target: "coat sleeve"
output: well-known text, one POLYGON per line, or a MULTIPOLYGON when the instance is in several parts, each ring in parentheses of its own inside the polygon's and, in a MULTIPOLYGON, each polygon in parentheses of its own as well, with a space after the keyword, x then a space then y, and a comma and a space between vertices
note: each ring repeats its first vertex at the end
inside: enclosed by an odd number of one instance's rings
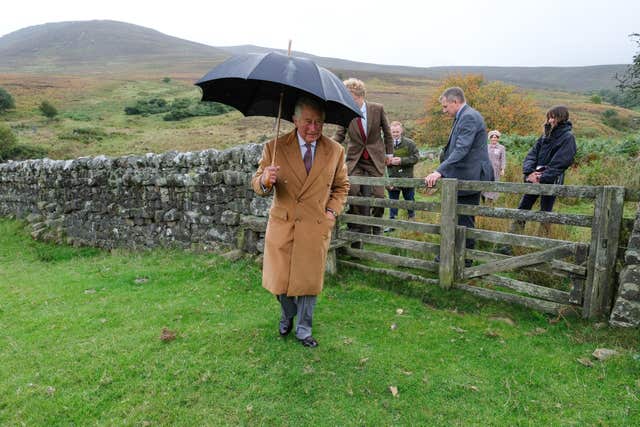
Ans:
POLYGON ((503 145, 501 152, 501 171, 507 170, 506 169, 506 149, 503 145))
POLYGON ((345 152, 344 148, 340 145, 340 151, 334 173, 334 177, 331 185, 331 189, 328 201, 326 207, 334 211, 338 215, 341 213, 344 207, 350 186, 347 171, 346 163, 344 162, 345 152))
POLYGON ((391 133, 390 128, 386 114, 383 107, 381 105, 380 110, 381 118, 381 128, 383 136, 385 148, 385 153, 388 155, 393 155, 394 148, 393 139, 391 133))
POLYGON ((523 173, 525 177, 535 171, 537 164, 538 151, 539 151, 542 140, 543 137, 540 137, 528 153, 525 158, 523 162, 523 173))
POLYGON ((413 141, 409 139, 405 139, 407 146, 409 154, 407 157, 401 157, 401 165, 404 166, 414 165, 418 162, 419 158, 419 152, 416 145, 413 141))
POLYGON ((466 114, 459 118, 458 130, 455 141, 450 141, 454 148, 451 153, 439 166, 436 170, 445 178, 452 177, 453 170, 459 162, 464 162, 473 144, 474 140, 479 124, 473 114, 466 114))
POLYGON ((271 143, 263 145, 263 150, 261 158, 259 162, 258 168, 254 174, 251 181, 252 188, 256 194, 262 196, 266 196, 272 194, 272 189, 266 192, 262 190, 261 179, 265 168, 271 164, 271 143))
POLYGON ((577 148, 574 135, 570 134, 553 156, 547 166, 547 169, 544 170, 540 178, 540 183, 555 183, 558 177, 562 175, 568 167, 572 165, 573 163, 577 148))

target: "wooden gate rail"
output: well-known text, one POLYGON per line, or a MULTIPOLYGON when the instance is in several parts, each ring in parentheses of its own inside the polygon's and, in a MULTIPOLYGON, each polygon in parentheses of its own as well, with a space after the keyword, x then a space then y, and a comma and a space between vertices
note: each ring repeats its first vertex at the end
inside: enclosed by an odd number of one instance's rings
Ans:
POLYGON ((519 256, 510 257, 506 259, 500 260, 485 264, 480 265, 475 267, 465 268, 461 278, 466 279, 490 274, 501 271, 508 271, 523 267, 544 263, 556 259, 561 259, 575 254, 577 245, 567 245, 519 256))
MULTIPOLYGON (((562 185, 469 181, 442 178, 436 186, 440 202, 394 200, 363 197, 348 197, 349 204, 425 211, 439 213, 440 225, 345 214, 340 216, 340 223, 353 223, 382 227, 387 227, 440 235, 440 243, 420 242, 384 236, 367 235, 338 229, 337 236, 347 242, 359 241, 389 247, 439 255, 439 263, 366 250, 351 249, 347 244, 343 251, 353 258, 379 262, 395 266, 438 272, 440 287, 463 289, 479 296, 518 303, 549 313, 581 312, 586 319, 609 315, 615 290, 615 266, 618 255, 619 236, 622 228, 633 222, 623 218, 624 201, 640 201, 640 191, 617 187, 566 186, 562 185), (459 190, 490 191, 508 193, 546 195, 594 200, 593 215, 542 212, 481 206, 457 205, 457 194, 459 190), (532 236, 466 228, 457 225, 457 215, 470 215, 524 221, 532 221, 591 228, 591 242, 575 242, 532 236), (568 292, 497 275, 498 272, 516 270, 536 271, 569 278, 571 287, 568 292), (498 244, 532 248, 539 251, 514 257, 486 251, 465 249, 467 238, 498 244), (485 282, 517 293, 472 286, 462 281, 485 282), (480 265, 465 268, 466 259, 481 261, 480 265)), ((424 188, 424 182, 422 178, 350 177, 352 184, 424 188)), ((377 271, 403 278, 414 277, 422 282, 431 280, 409 273, 368 266, 341 260, 341 264, 355 266, 366 271, 377 271)))

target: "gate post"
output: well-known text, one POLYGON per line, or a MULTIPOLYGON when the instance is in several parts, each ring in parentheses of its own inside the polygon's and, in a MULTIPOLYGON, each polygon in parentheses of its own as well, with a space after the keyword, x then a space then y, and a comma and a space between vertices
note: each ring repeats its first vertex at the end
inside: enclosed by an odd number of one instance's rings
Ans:
POLYGON ((596 197, 592 227, 592 235, 587 266, 587 276, 585 288, 583 307, 583 317, 592 319, 606 316, 610 314, 614 293, 616 259, 623 211, 624 193, 624 187, 605 186, 601 188, 596 197))
POLYGON ((455 273, 455 241, 457 217, 456 215, 457 193, 457 188, 458 184, 457 179, 446 178, 441 180, 441 192, 440 241, 439 283, 442 288, 448 289, 453 285, 455 273))

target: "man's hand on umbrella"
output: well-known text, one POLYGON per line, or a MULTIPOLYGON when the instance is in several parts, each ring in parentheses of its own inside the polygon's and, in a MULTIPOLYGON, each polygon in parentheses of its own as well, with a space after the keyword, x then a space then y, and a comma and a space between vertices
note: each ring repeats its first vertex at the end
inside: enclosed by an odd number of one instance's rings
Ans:
POLYGON ((277 173, 281 166, 267 166, 264 170, 261 178, 261 182, 263 186, 268 187, 272 187, 276 183, 277 179, 277 173))
POLYGON ((441 178, 442 176, 439 172, 435 171, 425 177, 425 185, 430 188, 434 186, 436 184, 437 180, 441 178))

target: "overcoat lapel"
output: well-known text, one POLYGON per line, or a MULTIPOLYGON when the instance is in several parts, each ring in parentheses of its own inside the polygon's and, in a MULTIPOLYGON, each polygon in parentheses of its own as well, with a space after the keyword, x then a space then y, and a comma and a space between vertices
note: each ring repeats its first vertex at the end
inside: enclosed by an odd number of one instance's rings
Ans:
MULTIPOLYGON (((304 193, 313 182, 320 177, 323 172, 324 165, 328 164, 329 154, 329 148, 322 135, 316 142, 316 147, 315 154, 311 170, 305 181, 300 192, 300 194, 304 193)), ((304 164, 303 167, 304 170, 304 164)))
POLYGON ((297 137, 297 131, 294 131, 288 139, 282 148, 283 157, 288 164, 289 168, 293 171, 293 175, 296 177, 298 186, 302 186, 307 178, 306 171, 300 150, 297 137))
POLYGON ((371 106, 368 102, 366 105, 367 117, 367 131, 366 129, 367 142, 369 139, 369 134, 370 136, 373 130, 373 124, 371 118, 374 117, 371 106))

